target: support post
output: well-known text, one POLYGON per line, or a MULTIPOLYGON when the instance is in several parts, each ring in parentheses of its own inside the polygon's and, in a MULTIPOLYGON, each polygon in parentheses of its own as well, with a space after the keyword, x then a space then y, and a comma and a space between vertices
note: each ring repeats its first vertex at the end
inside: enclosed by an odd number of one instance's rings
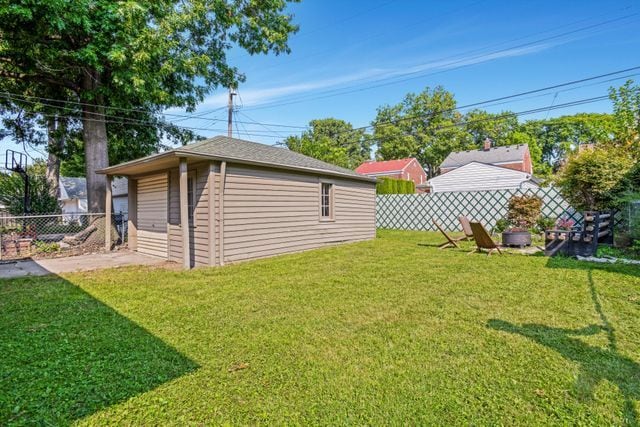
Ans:
POLYGON ((222 161, 220 168, 220 177, 219 200, 219 204, 218 202, 220 216, 219 225, 219 265, 224 265, 224 196, 226 176, 226 161, 222 161))
POLYGON ((105 209, 105 247, 106 251, 110 251, 112 243, 111 238, 112 212, 112 176, 107 174, 106 179, 106 186, 105 209))
POLYGON ((216 262, 216 237, 215 233, 216 229, 215 204, 215 196, 216 192, 215 183, 215 163, 210 161, 209 167, 207 183, 209 197, 208 200, 209 204, 208 211, 209 249, 209 265, 214 266, 216 262))
POLYGON ((187 161, 185 158, 181 158, 179 168, 179 182, 180 190, 179 188, 180 204, 180 221, 182 233, 183 257, 183 267, 188 270, 191 266, 190 259, 189 219, 188 216, 188 178, 187 161))
POLYGON ((127 244, 129 249, 133 250, 137 250, 137 180, 130 177, 128 177, 127 185, 128 197, 128 210, 127 214, 128 218, 127 231, 127 244))

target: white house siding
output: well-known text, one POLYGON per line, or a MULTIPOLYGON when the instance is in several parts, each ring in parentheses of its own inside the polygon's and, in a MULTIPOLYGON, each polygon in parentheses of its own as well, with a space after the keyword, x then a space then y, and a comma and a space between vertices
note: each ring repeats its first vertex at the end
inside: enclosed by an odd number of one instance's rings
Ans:
POLYGON ((113 212, 117 214, 121 213, 127 213, 128 211, 128 195, 122 195, 124 196, 113 197, 113 212))
POLYGON ((365 182, 293 172, 235 165, 230 164, 227 168, 224 202, 224 262, 234 262, 305 250, 338 243, 370 239, 375 237, 375 184, 365 182), (334 183, 334 221, 321 221, 319 208, 320 180, 334 183))
MULTIPOLYGON (((529 174, 509 169, 473 162, 433 178, 429 182, 432 192, 474 191, 485 190, 513 189, 519 188, 531 178, 529 174)), ((534 186, 534 184, 524 184, 534 186)))

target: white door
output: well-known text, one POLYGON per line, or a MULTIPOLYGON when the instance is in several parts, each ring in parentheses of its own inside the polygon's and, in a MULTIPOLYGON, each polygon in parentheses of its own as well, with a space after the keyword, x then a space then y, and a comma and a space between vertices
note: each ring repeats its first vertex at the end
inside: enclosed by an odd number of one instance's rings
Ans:
POLYGON ((167 225, 168 183, 167 174, 160 174, 139 179, 137 185, 137 250, 141 253, 160 257, 167 258, 168 254, 167 225))

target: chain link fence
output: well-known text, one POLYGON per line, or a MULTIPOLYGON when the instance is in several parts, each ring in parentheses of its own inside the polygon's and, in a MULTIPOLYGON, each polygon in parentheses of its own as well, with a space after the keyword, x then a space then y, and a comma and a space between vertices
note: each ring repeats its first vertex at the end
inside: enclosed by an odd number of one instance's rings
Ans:
POLYGON ((19 215, 0 215, 0 261, 28 258, 62 257, 105 250, 105 232, 110 232, 113 245, 124 245, 127 240, 127 213, 119 213, 111 216, 108 228, 104 213, 68 213, 64 214, 19 215))

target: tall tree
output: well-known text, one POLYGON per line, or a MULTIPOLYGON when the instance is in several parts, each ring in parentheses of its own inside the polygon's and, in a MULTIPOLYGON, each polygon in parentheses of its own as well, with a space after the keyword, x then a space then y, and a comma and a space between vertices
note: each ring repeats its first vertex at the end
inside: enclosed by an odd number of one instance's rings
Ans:
POLYGON ((291 136, 286 138, 284 142, 289 149, 345 168, 354 169, 366 160, 370 159, 372 142, 362 129, 353 129, 352 124, 342 120, 331 118, 312 120, 309 124, 310 129, 299 136, 291 136))
POLYGON ((472 144, 479 148, 483 145, 485 139, 489 138, 498 146, 510 145, 511 141, 510 138, 519 126, 517 116, 507 111, 499 113, 490 113, 486 111, 478 109, 473 109, 466 113, 463 118, 464 124, 464 128, 470 138, 472 144))
POLYGON ((377 157, 384 160, 405 157, 416 157, 422 165, 426 166, 427 172, 430 177, 435 175, 440 164, 451 151, 468 148, 473 144, 465 137, 464 131, 460 126, 462 122, 462 116, 456 109, 456 102, 453 94, 439 86, 432 89, 427 87, 424 91, 418 94, 411 93, 405 96, 402 102, 394 106, 383 106, 378 109, 376 118, 373 123, 374 131, 374 138, 378 144, 377 157))
POLYGON ((532 140, 536 141, 541 151, 541 162, 556 170, 564 160, 582 144, 598 144, 611 142, 614 132, 614 123, 611 115, 594 113, 581 113, 569 116, 564 116, 543 120, 533 120, 523 123, 518 131, 528 135, 532 140))
POLYGON ((640 158, 640 85, 636 85, 630 80, 618 89, 614 88, 610 88, 610 97, 613 103, 613 108, 614 112, 613 117, 615 128, 615 139, 618 144, 628 148, 634 154, 636 158, 640 158))
POLYGON ((75 0, 71 1, 31 0, 1 0, 0 5, 0 78, 26 82, 68 93, 67 97, 60 100, 76 102, 84 147, 89 209, 94 212, 104 210, 106 178, 94 172, 109 165, 107 121, 127 109, 142 109, 144 113, 157 113, 167 107, 183 107, 190 111, 215 87, 233 85, 244 77, 227 62, 226 52, 233 47, 243 48, 251 54, 288 51, 288 35, 296 30, 290 15, 283 13, 287 0, 239 0, 231 2, 220 0, 151 0, 131 2, 116 2, 108 0, 75 0))

